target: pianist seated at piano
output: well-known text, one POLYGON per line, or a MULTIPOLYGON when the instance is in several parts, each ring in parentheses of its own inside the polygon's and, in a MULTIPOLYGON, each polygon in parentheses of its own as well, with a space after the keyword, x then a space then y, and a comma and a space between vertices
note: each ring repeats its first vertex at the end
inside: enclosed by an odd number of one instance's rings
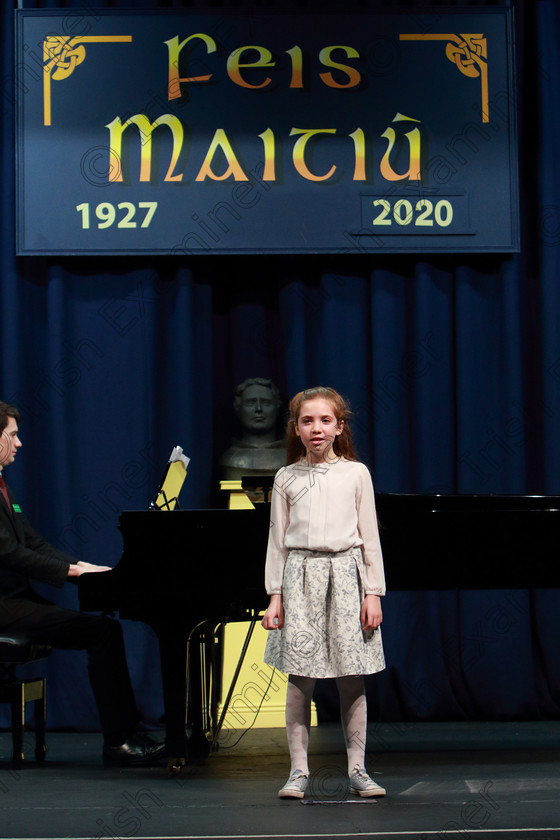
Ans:
POLYGON ((15 462, 22 445, 19 436, 20 412, 15 408, 0 400, 0 629, 5 633, 23 634, 37 642, 67 650, 86 650, 88 655, 88 671, 104 737, 103 760, 105 764, 136 765, 152 763, 164 755, 164 746, 137 732, 138 714, 128 671, 121 627, 117 621, 103 616, 86 614, 57 606, 39 595, 32 587, 31 582, 36 581, 60 587, 68 580, 76 582, 81 575, 105 571, 108 567, 82 562, 60 551, 45 541, 32 527, 4 481, 3 469, 15 462))
POLYGON ((285 443, 283 438, 278 438, 277 429, 280 409, 282 404, 278 389, 270 379, 256 377, 247 379, 238 386, 234 398, 233 407, 240 426, 240 435, 232 439, 231 446, 225 451, 220 460, 220 465, 224 473, 224 478, 232 480, 253 475, 273 475, 285 462, 285 443))

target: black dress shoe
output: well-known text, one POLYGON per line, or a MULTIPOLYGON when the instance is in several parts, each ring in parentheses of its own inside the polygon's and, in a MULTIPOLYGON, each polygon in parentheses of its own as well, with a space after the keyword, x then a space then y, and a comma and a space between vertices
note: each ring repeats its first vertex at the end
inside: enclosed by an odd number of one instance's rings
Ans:
POLYGON ((153 741, 149 736, 143 735, 133 735, 123 743, 117 746, 112 746, 104 745, 103 750, 103 762, 108 765, 131 766, 146 765, 155 763, 163 757, 165 752, 165 744, 153 741))

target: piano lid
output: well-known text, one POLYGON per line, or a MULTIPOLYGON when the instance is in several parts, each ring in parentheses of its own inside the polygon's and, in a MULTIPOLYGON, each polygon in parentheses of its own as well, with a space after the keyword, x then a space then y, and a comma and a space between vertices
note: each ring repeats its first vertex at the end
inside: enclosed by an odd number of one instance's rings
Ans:
POLYGON ((376 494, 376 502, 388 589, 469 589, 560 588, 559 544, 560 540, 560 496, 436 495, 389 494, 376 494))

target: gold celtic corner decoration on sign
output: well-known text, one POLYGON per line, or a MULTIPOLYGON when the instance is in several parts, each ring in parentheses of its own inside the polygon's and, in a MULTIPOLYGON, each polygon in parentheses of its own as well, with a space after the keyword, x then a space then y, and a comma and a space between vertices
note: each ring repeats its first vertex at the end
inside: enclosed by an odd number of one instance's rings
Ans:
POLYGON ((446 57, 465 75, 472 78, 481 77, 481 106, 482 122, 489 122, 488 88, 487 39, 481 34, 463 34, 459 35, 449 34, 400 34, 398 38, 402 41, 448 41, 446 48, 446 57))
MULTIPOLYGON (((342 10, 258 10, 198 8, 188 11, 129 8, 130 3, 97 4, 114 7, 77 18, 56 9, 17 9, 14 14, 16 39, 14 61, 17 172, 16 247, 17 256, 45 254, 154 255, 472 253, 520 251, 515 78, 515 31, 512 4, 484 4, 476 13, 462 3, 439 7, 442 15, 371 9, 396 3, 372 3, 350 15, 342 10)), ((18 3, 22 5, 76 5, 65 3, 18 3)))
POLYGON ((84 61, 86 53, 83 43, 132 42, 132 36, 80 36, 76 37, 52 35, 43 40, 43 89, 44 111, 44 126, 51 125, 51 80, 59 81, 68 78, 73 72, 76 67, 84 61))

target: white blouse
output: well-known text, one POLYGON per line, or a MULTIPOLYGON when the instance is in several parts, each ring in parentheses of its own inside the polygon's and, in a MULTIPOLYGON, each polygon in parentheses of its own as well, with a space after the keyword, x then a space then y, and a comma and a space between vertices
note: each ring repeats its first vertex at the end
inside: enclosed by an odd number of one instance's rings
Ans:
POLYGON ((265 586, 268 594, 281 593, 284 567, 289 549, 304 549, 333 552, 339 552, 361 546, 364 560, 365 594, 385 595, 385 582, 382 555, 377 522, 373 487, 369 471, 364 464, 340 458, 336 461, 312 466, 303 460, 281 469, 276 473, 271 503, 271 518, 265 572, 265 586))

